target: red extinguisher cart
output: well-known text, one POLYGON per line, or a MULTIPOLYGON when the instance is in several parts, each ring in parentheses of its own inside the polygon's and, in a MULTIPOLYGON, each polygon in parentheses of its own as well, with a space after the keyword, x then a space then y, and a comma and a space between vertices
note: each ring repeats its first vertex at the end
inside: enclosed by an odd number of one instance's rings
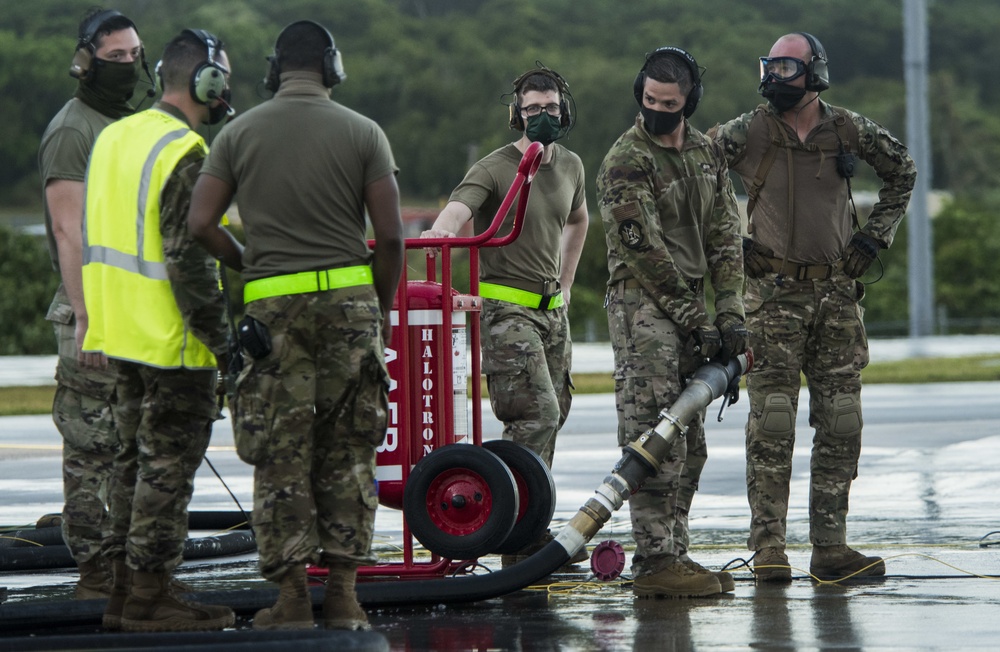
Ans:
POLYGON ((376 475, 380 505, 403 510, 403 561, 358 568, 359 576, 429 577, 447 574, 484 554, 514 552, 543 534, 554 512, 555 490, 548 468, 534 452, 508 441, 482 442, 480 331, 478 314, 483 300, 478 296, 479 248, 506 246, 520 235, 532 180, 541 162, 543 146, 533 142, 524 154, 513 183, 489 228, 478 236, 405 240, 406 249, 426 249, 426 279, 409 281, 405 267, 391 315, 394 336, 385 353, 390 377, 389 420, 386 438, 378 450, 376 475), (457 249, 469 250, 470 294, 461 294, 452 287, 452 252, 457 249), (501 237, 496 235, 515 200, 517 205, 513 228, 501 237), (431 553, 430 559, 414 559, 414 538, 431 553), (439 256, 441 281, 437 282, 439 256), (471 397, 471 420, 467 406, 471 397), (468 391, 471 370, 471 396, 468 391))

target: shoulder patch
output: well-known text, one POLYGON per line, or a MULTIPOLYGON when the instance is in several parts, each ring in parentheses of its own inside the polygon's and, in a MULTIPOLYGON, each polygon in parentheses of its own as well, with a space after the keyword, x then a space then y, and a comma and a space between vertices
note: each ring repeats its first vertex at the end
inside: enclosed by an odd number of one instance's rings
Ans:
POLYGON ((626 220, 619 223, 618 233, 623 246, 629 249, 636 249, 642 246, 645 241, 645 235, 641 224, 634 220, 626 220))
POLYGON ((639 217, 640 213, 638 203, 634 201, 617 207, 612 210, 612 214, 615 220, 620 223, 627 220, 633 220, 639 217))

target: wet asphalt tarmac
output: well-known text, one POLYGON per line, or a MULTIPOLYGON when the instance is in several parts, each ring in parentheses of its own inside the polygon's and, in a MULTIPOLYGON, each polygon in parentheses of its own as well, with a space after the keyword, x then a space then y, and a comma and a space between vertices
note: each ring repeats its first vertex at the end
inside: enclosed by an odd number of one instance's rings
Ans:
MULTIPOLYGON (((466 604, 373 609, 368 612, 377 636, 353 648, 345 638, 336 644, 341 649, 440 650, 790 650, 843 649, 940 650, 1000 648, 1000 551, 1000 497, 1000 382, 906 386, 868 386, 863 393, 866 426, 862 461, 852 494, 848 541, 865 552, 886 558, 886 579, 819 585, 807 577, 810 549, 807 539, 808 448, 811 440, 806 414, 800 412, 789 518, 789 555, 795 578, 790 586, 756 586, 739 560, 749 557, 744 545, 749 514, 745 496, 743 447, 746 399, 729 409, 722 424, 715 421, 719 403, 709 406, 709 459, 691 515, 692 557, 711 569, 732 568, 737 583, 734 594, 691 600, 639 600, 632 597, 628 566, 615 581, 597 581, 586 563, 551 577, 551 581, 499 598, 466 604)), ((24 524, 61 508, 60 438, 47 417, 0 418, 0 524, 24 524)), ((587 499, 621 455, 615 445, 614 401, 611 395, 577 396, 570 418, 559 437, 553 472, 558 493, 553 529, 558 530, 587 499)), ((198 475, 192 510, 234 510, 230 489, 248 510, 251 505, 252 471, 235 457, 227 421, 219 422, 208 456, 229 489, 204 464, 198 475)), ((177 575, 200 591, 263 585, 258 578, 253 554, 183 564, 177 575)), ((0 586, 8 587, 8 603, 70 597, 74 576, 62 570, 22 574, 0 573, 0 586)), ((376 546, 382 559, 397 557, 402 535, 402 515, 395 510, 379 509, 376 546)), ((626 504, 587 547, 605 540, 619 541, 630 559, 632 546, 626 504)), ((484 438, 497 438, 500 429, 485 406, 484 438)), ((9 632, 0 632, 0 649, 22 649, 9 632)), ((500 568, 498 556, 481 557, 478 572, 500 568)), ((92 629, 74 632, 81 642, 98 633, 92 629)), ((59 630, 37 631, 36 644, 59 630)))

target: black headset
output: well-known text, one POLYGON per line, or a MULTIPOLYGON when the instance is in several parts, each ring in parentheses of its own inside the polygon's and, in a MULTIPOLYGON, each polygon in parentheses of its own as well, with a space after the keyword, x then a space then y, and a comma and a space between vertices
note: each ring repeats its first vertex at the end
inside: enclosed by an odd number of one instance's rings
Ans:
POLYGON ((524 131, 526 126, 521 113, 520 98, 521 87, 526 79, 535 74, 540 74, 553 80, 560 95, 560 127, 565 128, 571 127, 575 120, 575 116, 570 107, 572 97, 569 92, 567 83, 563 77, 556 72, 542 65, 536 61, 538 68, 527 71, 515 79, 512 83, 514 87, 513 96, 513 101, 509 106, 509 128, 519 131, 524 131))
MULTIPOLYGON (((96 53, 96 48, 94 41, 100 29, 105 23, 114 18, 121 17, 128 21, 129 25, 138 32, 133 22, 118 11, 113 9, 108 9, 95 14, 84 24, 80 31, 76 48, 69 71, 70 76, 82 80, 88 79, 92 73, 92 66, 96 53)), ((144 49, 140 54, 144 62, 144 49)))
POLYGON ((684 61, 690 70, 692 78, 692 88, 687 96, 685 105, 683 109, 683 116, 688 119, 695 111, 704 91, 701 79, 701 72, 695 59, 687 52, 681 48, 670 46, 661 47, 646 55, 645 62, 636 77, 633 84, 633 92, 638 105, 643 106, 643 95, 646 76, 645 71, 651 59, 659 54, 670 54, 684 61))
POLYGON ((821 43, 811 34, 804 32, 796 32, 807 40, 810 46, 812 56, 806 67, 806 71, 805 90, 820 92, 826 90, 830 87, 827 55, 825 50, 821 43))
POLYGON ((222 48, 220 40, 210 32, 200 29, 185 29, 181 34, 190 34, 194 36, 205 46, 207 53, 206 61, 201 64, 193 71, 190 81, 189 89, 191 97, 200 104, 206 105, 219 98, 227 86, 226 74, 229 72, 215 60, 222 48))
POLYGON ((309 20, 300 20, 287 25, 278 36, 275 42, 273 55, 267 57, 269 64, 268 70, 264 81, 264 87, 271 92, 277 92, 280 85, 281 63, 281 55, 277 44, 281 41, 282 36, 289 28, 305 24, 314 26, 325 34, 328 46, 324 49, 322 63, 322 84, 329 89, 347 79, 344 71, 340 52, 335 46, 334 39, 329 31, 319 23, 309 20))

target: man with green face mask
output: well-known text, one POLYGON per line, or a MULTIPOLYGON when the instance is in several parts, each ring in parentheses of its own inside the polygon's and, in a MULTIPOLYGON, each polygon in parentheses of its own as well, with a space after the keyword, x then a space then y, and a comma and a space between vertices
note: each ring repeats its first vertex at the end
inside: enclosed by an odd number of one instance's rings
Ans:
MULTIPOLYGON (((472 167, 434 223, 421 237, 447 237, 457 234, 473 216, 476 233, 487 229, 513 181, 521 157, 532 141, 544 144, 542 162, 534 179, 521 236, 508 246, 481 250, 480 293, 485 300, 481 315, 483 372, 487 377, 491 404, 495 415, 504 425, 503 436, 537 453, 551 468, 557 432, 566 420, 571 402, 571 344, 568 319, 570 292, 586 235, 589 219, 585 198, 583 164, 577 155, 554 142, 566 135, 576 121, 567 85, 560 74, 541 66, 516 78, 508 126, 523 133, 520 139, 489 154, 472 167)), ((516 554, 502 556, 504 566, 518 562, 538 546, 534 544, 516 554)), ((515 211, 512 207, 499 232, 510 232, 515 211)), ((583 551, 570 562, 584 561, 587 554, 583 551)))
POLYGON ((109 564, 98 554, 107 526, 107 498, 108 482, 118 441, 109 403, 114 389, 115 369, 84 369, 79 363, 74 330, 86 327, 87 315, 83 300, 81 280, 81 241, 85 169, 94 142, 105 126, 134 111, 129 103, 145 63, 142 45, 133 22, 115 10, 94 9, 80 23, 77 47, 69 73, 79 81, 75 96, 53 117, 42 138, 38 158, 42 181, 48 246, 54 269, 61 274, 61 281, 46 318, 53 323, 58 344, 57 389, 53 406, 53 418, 64 439, 63 455, 64 505, 62 524, 64 538, 81 571, 75 594, 78 599, 107 597, 110 586, 109 564))

